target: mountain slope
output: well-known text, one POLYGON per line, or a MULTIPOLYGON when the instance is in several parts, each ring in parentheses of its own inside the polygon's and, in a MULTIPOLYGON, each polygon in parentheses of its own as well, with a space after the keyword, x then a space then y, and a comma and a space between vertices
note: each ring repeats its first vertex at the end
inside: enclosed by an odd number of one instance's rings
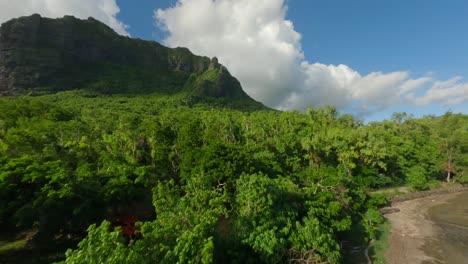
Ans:
POLYGON ((246 100, 259 105, 244 92, 238 80, 231 76, 227 69, 216 60, 194 55, 186 48, 168 48, 156 42, 147 41, 120 36, 104 24, 92 18, 81 20, 71 16, 66 16, 60 19, 50 19, 35 15, 13 19, 3 24, 0 29, 0 95, 42 94, 75 89, 89 89, 93 91, 104 93, 156 93, 169 95, 183 92, 192 95, 203 97, 226 98, 232 100, 246 100))

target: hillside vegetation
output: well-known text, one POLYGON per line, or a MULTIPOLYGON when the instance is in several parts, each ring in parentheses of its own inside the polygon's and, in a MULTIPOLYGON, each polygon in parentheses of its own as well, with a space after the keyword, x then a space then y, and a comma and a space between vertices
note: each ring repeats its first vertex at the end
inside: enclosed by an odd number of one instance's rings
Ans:
POLYGON ((36 14, 35 15, 13 19, 3 24, 0 29, 0 95, 34 95, 49 94, 61 91, 80 89, 102 94, 124 94, 131 95, 140 94, 177 95, 184 94, 194 102, 203 98, 223 98, 231 102, 240 101, 258 109, 265 108, 262 104, 255 101, 244 92, 240 84, 217 59, 193 55, 187 48, 169 48, 153 41, 147 41, 120 36, 106 25, 92 18, 81 20, 71 16, 58 19, 44 18, 36 14))

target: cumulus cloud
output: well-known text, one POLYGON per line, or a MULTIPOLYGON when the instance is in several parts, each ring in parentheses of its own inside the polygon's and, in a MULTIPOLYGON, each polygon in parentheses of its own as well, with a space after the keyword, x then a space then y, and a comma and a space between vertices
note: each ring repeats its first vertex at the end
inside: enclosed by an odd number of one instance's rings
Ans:
POLYGON ((91 16, 99 20, 108 25, 121 35, 129 35, 126 29, 129 27, 120 21, 116 17, 120 10, 115 0, 19 0, 0 0, 0 24, 14 18, 21 16, 27 16, 36 13, 46 17, 50 17, 54 18, 61 17, 65 15, 72 15, 80 18, 85 19, 91 16))
POLYGON ((293 23, 286 19, 287 7, 284 0, 178 0, 174 7, 155 10, 154 14, 157 24, 168 33, 165 44, 173 47, 182 46, 190 48, 194 53, 212 57, 216 55, 241 82, 245 91, 254 98, 271 107, 285 110, 294 109, 303 110, 311 106, 333 105, 340 109, 361 113, 380 111, 391 106, 404 103, 419 105, 427 105, 433 103, 440 103, 449 105, 467 102, 467 85, 457 78, 442 82, 434 79, 430 76, 414 78, 406 71, 385 73, 373 72, 364 76, 346 65, 327 65, 319 63, 312 63, 305 60, 301 45, 301 35, 295 31, 293 23))
POLYGON ((468 83, 463 83, 461 77, 455 77, 445 81, 434 81, 431 87, 425 91, 422 95, 417 95, 414 93, 408 93, 406 96, 407 99, 417 105, 423 106, 428 105, 434 103, 439 103, 445 105, 454 105, 468 102, 468 83))
POLYGON ((285 20, 286 9, 283 5, 281 0, 248 0, 226 1, 198 0, 192 1, 184 0, 178 1, 175 7, 163 10, 159 9, 154 13, 159 25, 170 33, 164 44, 171 46, 185 46, 191 49, 194 53, 210 56, 217 56, 242 83, 245 90, 253 97, 266 103, 271 106, 277 106, 281 104, 285 97, 289 95, 297 85, 298 75, 297 67, 303 57, 300 45, 300 35, 294 30, 292 22, 285 20))

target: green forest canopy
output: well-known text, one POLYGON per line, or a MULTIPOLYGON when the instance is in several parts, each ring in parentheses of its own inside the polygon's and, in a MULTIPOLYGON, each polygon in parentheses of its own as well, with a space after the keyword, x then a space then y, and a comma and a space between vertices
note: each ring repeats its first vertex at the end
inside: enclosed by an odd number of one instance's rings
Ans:
POLYGON ((67 251, 66 263, 274 263, 292 260, 338 263, 341 259, 340 242, 358 234, 364 240, 374 237, 375 225, 382 220, 376 210, 385 200, 369 196, 368 191, 386 187, 408 185, 416 189, 426 189, 431 181, 467 182, 468 152, 468 115, 448 113, 440 117, 430 116, 416 119, 403 113, 394 114, 393 119, 365 124, 350 115, 339 114, 333 107, 310 109, 305 113, 268 110, 249 111, 239 106, 223 107, 223 103, 191 103, 186 98, 157 96, 111 96, 93 95, 86 92, 73 91, 37 97, 0 98, 0 221, 5 225, 20 228, 37 228, 42 239, 83 232, 89 225, 101 222, 115 211, 130 210, 144 220, 141 239, 128 244, 118 231, 109 232, 110 222, 90 226, 89 233, 76 250, 67 251))

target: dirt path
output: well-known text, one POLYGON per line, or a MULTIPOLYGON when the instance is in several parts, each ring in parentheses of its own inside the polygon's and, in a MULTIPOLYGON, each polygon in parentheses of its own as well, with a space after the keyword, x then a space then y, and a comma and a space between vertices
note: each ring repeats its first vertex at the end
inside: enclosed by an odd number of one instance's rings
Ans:
POLYGON ((428 209, 434 206, 444 203, 460 194, 458 193, 451 193, 449 194, 437 195, 393 204, 393 207, 399 208, 400 212, 389 214, 384 216, 390 221, 392 227, 388 243, 388 248, 386 254, 386 259, 388 264, 416 264, 421 263, 425 264, 434 263, 444 263, 446 262, 430 256, 423 251, 423 247, 425 243, 429 243, 438 239, 438 227, 432 221, 428 220, 428 209))

